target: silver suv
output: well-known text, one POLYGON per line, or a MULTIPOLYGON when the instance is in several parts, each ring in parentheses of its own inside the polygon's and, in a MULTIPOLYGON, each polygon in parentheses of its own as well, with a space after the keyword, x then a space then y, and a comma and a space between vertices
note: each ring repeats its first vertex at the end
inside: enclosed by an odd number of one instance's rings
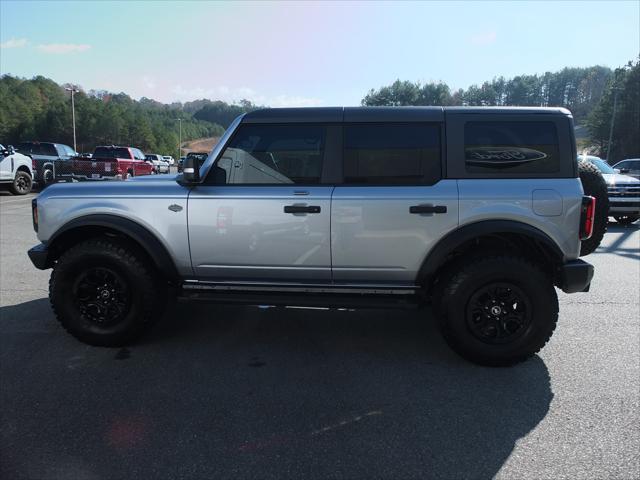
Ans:
POLYGON ((41 243, 28 252, 37 269, 53 268, 50 284, 50 301, 60 322, 74 336, 92 345, 116 346, 130 343, 160 317, 169 292, 184 299, 256 304, 368 308, 433 306, 446 341, 464 358, 486 365, 510 365, 530 357, 546 345, 557 323, 558 303, 555 286, 567 292, 588 291, 594 267, 579 259, 581 240, 591 236, 595 199, 585 196, 578 176, 572 117, 567 110, 547 108, 506 108, 377 107, 350 108, 268 109, 251 112, 236 119, 201 167, 187 158, 182 175, 100 184, 53 185, 33 201, 34 225, 41 243))

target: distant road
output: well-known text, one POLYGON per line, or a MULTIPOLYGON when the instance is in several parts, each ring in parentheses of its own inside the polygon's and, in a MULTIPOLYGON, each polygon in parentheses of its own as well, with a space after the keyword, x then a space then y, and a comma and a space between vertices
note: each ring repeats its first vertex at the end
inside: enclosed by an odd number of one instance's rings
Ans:
POLYGON ((183 143, 183 150, 187 153, 191 151, 208 152, 212 150, 219 140, 220 137, 210 137, 206 138, 202 138, 193 140, 183 143))

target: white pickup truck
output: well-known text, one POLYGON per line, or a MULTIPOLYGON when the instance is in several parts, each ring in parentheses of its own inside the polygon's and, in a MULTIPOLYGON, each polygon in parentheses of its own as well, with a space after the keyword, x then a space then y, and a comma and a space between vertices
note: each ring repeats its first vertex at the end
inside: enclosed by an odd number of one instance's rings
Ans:
POLYGON ((33 183, 33 176, 32 159, 25 155, 15 152, 12 146, 5 147, 0 144, 0 186, 4 187, 8 186, 10 191, 16 195, 25 195, 31 191, 33 183))

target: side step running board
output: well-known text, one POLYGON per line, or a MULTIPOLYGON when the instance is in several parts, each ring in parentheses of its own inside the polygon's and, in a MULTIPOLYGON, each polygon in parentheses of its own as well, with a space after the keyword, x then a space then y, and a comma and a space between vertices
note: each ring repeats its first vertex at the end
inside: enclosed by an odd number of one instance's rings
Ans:
POLYGON ((282 285, 236 284, 218 284, 195 282, 184 283, 179 299, 199 302, 254 305, 274 305, 335 308, 414 308, 425 303, 425 299, 419 290, 415 287, 375 286, 355 285, 346 287, 306 285, 282 285))

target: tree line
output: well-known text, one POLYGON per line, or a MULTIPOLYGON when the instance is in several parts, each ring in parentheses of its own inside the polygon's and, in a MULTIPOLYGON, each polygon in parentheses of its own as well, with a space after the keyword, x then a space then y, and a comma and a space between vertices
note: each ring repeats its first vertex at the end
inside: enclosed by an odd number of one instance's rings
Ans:
POLYGON ((541 75, 521 75, 508 79, 501 76, 484 82, 480 85, 475 84, 466 89, 452 90, 446 83, 440 82, 421 83, 397 80, 393 84, 369 91, 362 101, 362 105, 372 106, 379 105, 450 105, 473 106, 558 106, 570 109, 576 119, 583 120, 599 101, 613 73, 608 67, 593 66, 584 68, 565 68, 558 72, 547 72, 541 75))
MULTIPOLYGON (((80 152, 91 152, 96 145, 110 144, 135 146, 146 152, 173 155, 177 153, 179 138, 179 118, 181 122, 183 141, 199 138, 220 136, 236 115, 255 108, 248 100, 236 105, 206 100, 168 105, 146 98, 136 101, 125 94, 91 90, 85 91, 81 90, 74 94, 77 147, 80 152)), ((42 76, 26 79, 5 75, 0 78, 0 142, 7 145, 29 140, 49 141, 73 145, 73 136, 70 94, 64 86, 42 76)))
MULTIPOLYGON (((610 149, 609 161, 640 156, 640 64, 637 60, 613 71, 607 67, 565 68, 557 72, 547 72, 541 75, 521 75, 507 79, 500 77, 462 89, 453 90, 444 82, 423 83, 397 80, 390 85, 370 90, 360 102, 366 106, 437 105, 502 106, 555 106, 569 108, 578 124, 586 125, 596 153, 604 157, 610 149), (611 146, 609 142, 612 118, 614 123, 611 146)), ((179 139, 178 120, 182 119, 182 140, 220 136, 237 115, 260 108, 246 99, 234 104, 204 99, 183 103, 165 104, 146 98, 136 101, 125 94, 91 90, 86 92, 82 90, 75 94, 76 129, 78 150, 88 152, 101 143, 137 146, 147 152, 173 155, 177 149, 179 139)), ((66 87, 42 76, 26 79, 5 75, 0 78, 0 143, 13 144, 26 140, 53 141, 72 145, 71 104, 66 87)))
POLYGON ((640 58, 634 62, 630 62, 625 66, 615 70, 600 100, 588 117, 586 123, 592 140, 598 149, 601 156, 606 157, 609 149, 609 159, 610 163, 626 158, 640 158, 640 58), (611 142, 609 146, 609 137, 612 133, 611 142))
POLYGON ((610 161, 640 156, 640 67, 637 60, 613 71, 607 67, 597 66, 582 68, 565 68, 557 72, 547 72, 541 75, 521 75, 508 79, 501 76, 466 89, 452 90, 446 83, 440 82, 423 83, 397 80, 390 85, 370 90, 360 102, 365 106, 398 106, 402 105, 443 106, 544 106, 565 107, 571 111, 577 124, 587 125, 591 141, 596 147, 593 153, 606 157, 610 147, 610 161), (608 140, 612 118, 614 118, 613 138, 610 145, 608 140), (618 98, 615 119, 612 112, 616 91, 618 98))

